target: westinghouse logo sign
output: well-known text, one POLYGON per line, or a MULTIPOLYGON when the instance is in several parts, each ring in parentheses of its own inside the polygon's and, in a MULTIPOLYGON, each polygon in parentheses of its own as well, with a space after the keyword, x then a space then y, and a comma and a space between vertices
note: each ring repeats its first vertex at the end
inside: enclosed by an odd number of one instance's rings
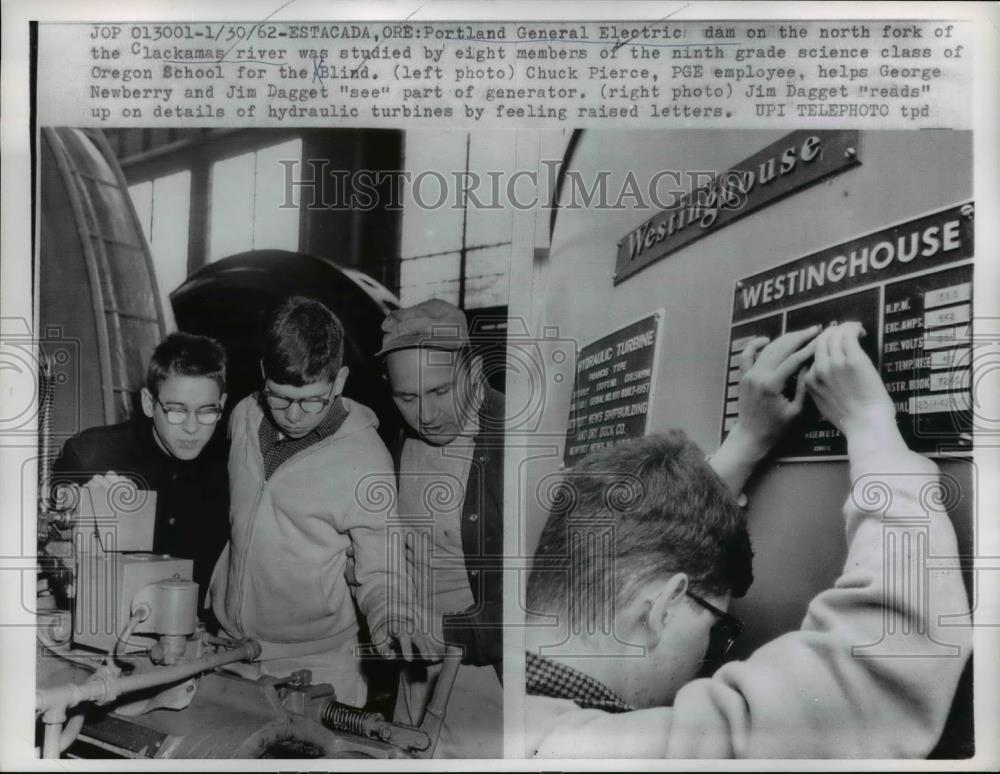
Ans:
POLYGON ((799 130, 786 136, 716 177, 707 184, 683 195, 677 205, 661 211, 619 240, 614 281, 616 285, 638 271, 689 244, 733 222, 794 192, 860 163, 858 131, 799 130))
POLYGON ((968 259, 973 256, 972 216, 963 216, 963 209, 970 205, 960 205, 857 238, 739 281, 734 291, 733 318, 734 323, 833 294, 968 259))

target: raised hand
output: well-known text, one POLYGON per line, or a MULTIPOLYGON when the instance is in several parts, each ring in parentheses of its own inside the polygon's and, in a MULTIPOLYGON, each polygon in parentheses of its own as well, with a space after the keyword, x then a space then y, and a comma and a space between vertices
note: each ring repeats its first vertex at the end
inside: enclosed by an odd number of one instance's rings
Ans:
POLYGON ((858 339, 866 333, 859 323, 848 322, 826 329, 815 341, 815 360, 805 379, 806 387, 823 416, 850 438, 864 432, 870 432, 873 426, 881 428, 894 423, 895 408, 874 365, 861 347, 858 339))
POLYGON ((786 428, 801 412, 805 396, 804 378, 807 370, 804 366, 814 355, 816 337, 820 330, 820 325, 806 329, 787 333, 771 342, 765 337, 757 337, 745 347, 740 358, 742 377, 740 387, 738 424, 751 440, 768 451, 780 437, 786 428), (796 373, 797 379, 795 395, 790 399, 784 394, 785 383, 796 373))

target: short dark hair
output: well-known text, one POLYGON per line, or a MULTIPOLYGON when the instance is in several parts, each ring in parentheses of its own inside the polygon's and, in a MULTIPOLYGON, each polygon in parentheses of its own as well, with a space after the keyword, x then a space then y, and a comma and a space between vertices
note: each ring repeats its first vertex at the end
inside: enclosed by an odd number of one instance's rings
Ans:
POLYGON ((226 352, 218 341, 210 337, 181 332, 176 332, 169 335, 155 348, 148 366, 146 378, 146 387, 154 396, 158 395, 159 389, 163 382, 171 375, 210 378, 216 382, 221 392, 226 392, 226 352))
POLYGON ((724 483, 710 467, 700 449, 678 430, 632 440, 588 455, 564 474, 541 536, 527 584, 527 604, 530 612, 567 615, 574 630, 599 626, 599 618, 610 619, 609 607, 626 606, 643 584, 684 571, 689 577, 691 590, 713 595, 743 596, 752 582, 752 549, 744 515, 724 483))
POLYGON ((320 302, 306 297, 297 296, 289 299, 275 311, 269 321, 265 335, 262 361, 265 377, 279 384, 302 386, 324 381, 334 381, 342 365, 344 345, 344 329, 336 315, 320 302))

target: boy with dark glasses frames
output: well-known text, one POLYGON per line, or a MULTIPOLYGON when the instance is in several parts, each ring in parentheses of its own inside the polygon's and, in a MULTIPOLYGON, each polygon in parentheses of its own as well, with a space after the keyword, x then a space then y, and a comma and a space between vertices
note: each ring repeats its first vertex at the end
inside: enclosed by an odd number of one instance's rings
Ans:
POLYGON ((941 493, 936 464, 908 450, 895 421, 895 408, 875 367, 857 341, 863 332, 857 323, 844 323, 821 332, 818 327, 750 342, 742 354, 739 420, 710 463, 679 430, 638 439, 587 456, 565 474, 566 497, 559 498, 542 532, 527 585, 525 753, 534 757, 739 758, 925 757, 938 741, 971 646, 968 603, 958 567, 923 574, 924 556, 958 556, 955 532, 943 508, 928 505, 941 493), (784 634, 740 660, 721 663, 744 626, 726 610, 732 598, 744 595, 752 579, 752 552, 745 518, 734 496, 800 410, 807 391, 820 412, 847 437, 853 486, 844 508, 848 551, 841 578, 811 601, 800 630, 784 634), (709 677, 697 677, 707 665, 717 667, 709 677), (790 379, 797 385, 791 397, 784 390, 790 379))
POLYGON ((413 643, 421 641, 410 609, 401 602, 413 598, 405 568, 389 561, 388 524, 395 516, 395 479, 390 455, 376 432, 377 420, 371 409, 342 395, 349 369, 343 365, 344 329, 336 316, 319 301, 296 296, 274 311, 266 331, 261 364, 264 389, 237 404, 230 421, 231 539, 216 568, 210 590, 212 607, 225 633, 233 638, 254 638, 264 649, 259 663, 233 667, 247 677, 284 676, 301 669, 310 669, 313 683, 332 683, 339 701, 361 707, 366 701, 367 687, 358 652, 359 625, 354 601, 367 620, 373 643, 383 656, 391 656, 395 645, 406 659, 412 658, 413 643), (352 567, 355 587, 347 583, 352 567))
MULTIPOLYGON (((88 429, 67 441, 54 467, 54 485, 71 484, 65 494, 75 497, 75 486, 90 483, 112 485, 124 478, 140 489, 157 493, 153 545, 155 552, 193 560, 193 575, 203 600, 213 568, 228 537, 228 495, 226 434, 215 432, 226 403, 226 355, 221 345, 212 338, 174 332, 156 347, 149 362, 145 384, 140 393, 142 412, 124 423, 88 429)), ((208 610, 201 610, 202 617, 210 617, 208 610)))

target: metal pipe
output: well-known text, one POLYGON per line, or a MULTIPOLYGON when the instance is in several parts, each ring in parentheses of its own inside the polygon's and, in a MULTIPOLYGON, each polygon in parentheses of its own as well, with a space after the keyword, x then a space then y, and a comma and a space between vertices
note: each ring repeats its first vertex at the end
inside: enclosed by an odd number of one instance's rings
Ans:
POLYGON ((431 698, 427 706, 421 726, 421 730, 427 734, 431 742, 429 747, 420 753, 421 758, 432 758, 435 754, 449 700, 462 661, 462 650, 455 646, 448 646, 438 678, 431 698))
POLYGON ((89 654, 74 653, 70 643, 55 644, 39 636, 38 640, 48 651, 64 660, 88 669, 92 672, 96 670, 100 665, 105 657, 99 653, 89 654))
POLYGON ((147 619, 151 615, 152 611, 149 605, 145 603, 140 603, 132 613, 122 633, 118 635, 112 646, 108 651, 108 657, 113 661, 117 658, 119 647, 130 639, 136 626, 147 619))
POLYGON ((438 677, 432 697, 428 704, 426 712, 435 717, 443 718, 457 674, 461 665, 462 651, 452 646, 447 648, 442 669, 438 677))
POLYGON ((69 708, 86 701, 108 702, 123 694, 182 681, 196 674, 238 661, 256 659, 262 650, 257 642, 249 640, 232 650, 203 657, 191 662, 160 668, 148 673, 123 677, 114 677, 98 674, 83 684, 70 684, 36 691, 36 706, 39 711, 45 712, 47 717, 53 717, 69 708))
POLYGON ((232 650, 203 657, 194 661, 160 669, 146 674, 117 678, 113 681, 117 694, 141 690, 183 680, 203 671, 208 671, 217 667, 243 660, 252 661, 261 655, 261 646, 255 641, 249 640, 232 650))
POLYGON ((42 754, 42 758, 59 759, 60 752, 59 748, 62 725, 61 721, 45 722, 42 754))
POLYGON ((85 716, 83 712, 80 712, 69 718, 61 732, 59 743, 59 752, 62 753, 75 741, 81 730, 84 722, 85 716))

